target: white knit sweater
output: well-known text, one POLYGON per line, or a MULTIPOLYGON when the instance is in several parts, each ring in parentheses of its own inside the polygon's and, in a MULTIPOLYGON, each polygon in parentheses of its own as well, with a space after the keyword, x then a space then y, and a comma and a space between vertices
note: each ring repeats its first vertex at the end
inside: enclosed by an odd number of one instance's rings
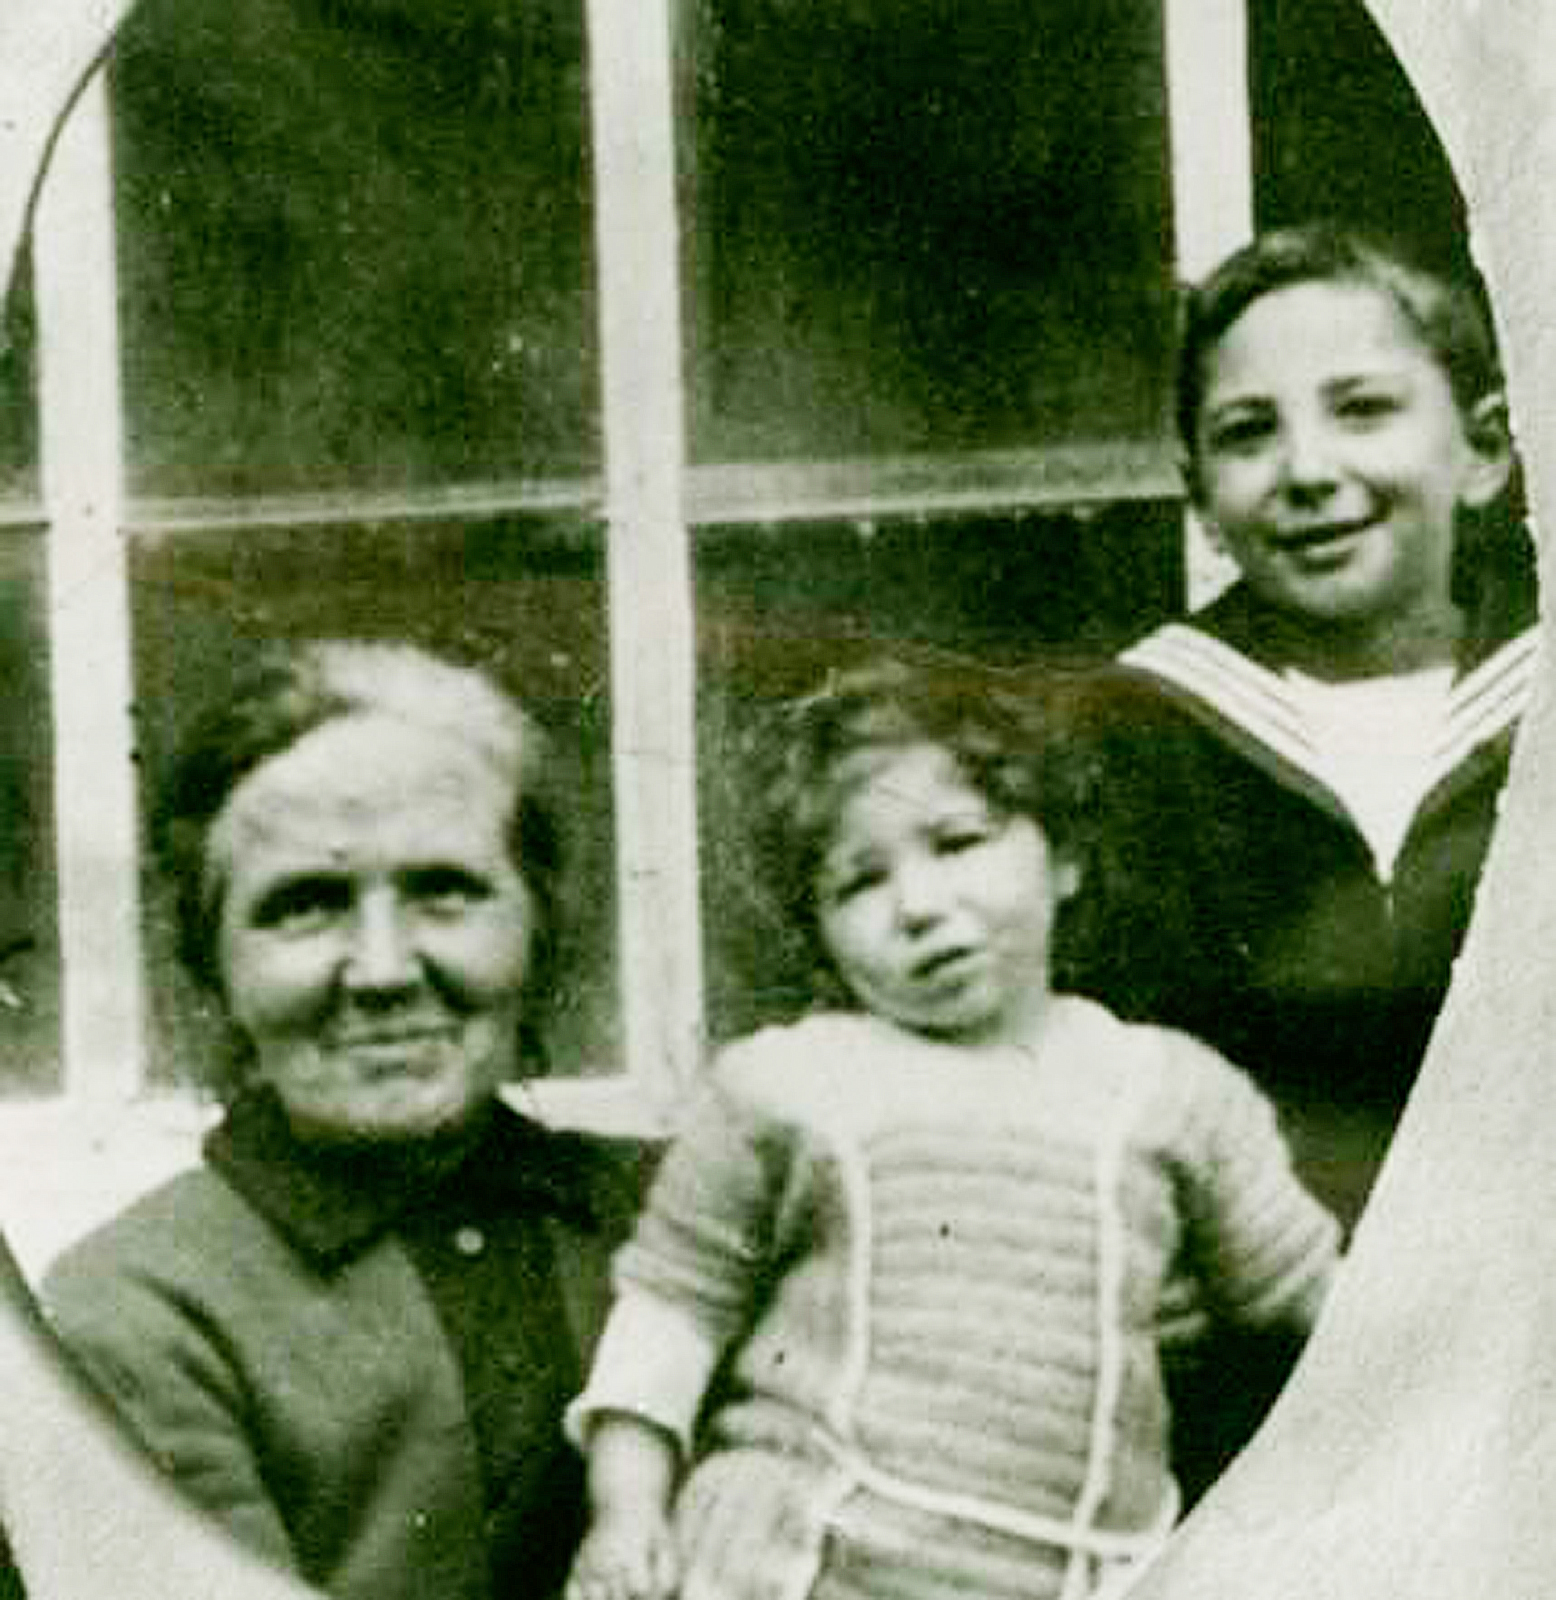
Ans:
POLYGON ((1199 1304, 1251 1322, 1310 1318, 1335 1263, 1337 1228, 1295 1182, 1269 1106, 1241 1073, 1186 1036, 1122 1023, 1089 1001, 1060 998, 1036 1052, 939 1045, 866 1015, 827 1015, 759 1034, 724 1053, 667 1157, 634 1240, 617 1258, 619 1301, 579 1413, 607 1408, 645 1414, 686 1441, 692 1466, 677 1509, 691 1593, 750 1600, 787 1596, 1024 1597, 1084 1594, 1108 1565, 1148 1552, 1175 1515, 1158 1347, 1165 1326, 1199 1304), (726 1375, 695 1430, 713 1367, 728 1354, 726 1375))

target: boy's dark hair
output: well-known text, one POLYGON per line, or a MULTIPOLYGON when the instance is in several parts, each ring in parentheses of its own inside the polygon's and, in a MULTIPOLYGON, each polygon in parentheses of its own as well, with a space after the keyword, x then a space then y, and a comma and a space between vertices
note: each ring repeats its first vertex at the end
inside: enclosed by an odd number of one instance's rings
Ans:
POLYGON ((1086 869, 1094 804, 1091 772, 1059 682, 1023 675, 1019 689, 971 669, 929 670, 887 661, 830 676, 817 690, 780 706, 756 731, 751 747, 751 837, 757 893, 803 946, 827 1000, 840 1000, 816 915, 816 879, 843 804, 857 780, 854 757, 930 744, 949 752, 962 776, 1002 815, 1027 817, 1039 827, 1051 849, 1086 869))
POLYGON ((1446 374, 1456 401, 1464 412, 1485 396, 1502 390, 1503 380, 1489 316, 1480 295, 1466 282, 1453 281, 1413 263, 1398 247, 1352 228, 1322 222, 1267 231, 1234 253, 1187 293, 1182 308, 1176 391, 1177 425, 1183 448, 1193 460, 1208 359, 1221 337, 1253 303, 1278 290, 1310 282, 1374 287, 1390 299, 1446 374))

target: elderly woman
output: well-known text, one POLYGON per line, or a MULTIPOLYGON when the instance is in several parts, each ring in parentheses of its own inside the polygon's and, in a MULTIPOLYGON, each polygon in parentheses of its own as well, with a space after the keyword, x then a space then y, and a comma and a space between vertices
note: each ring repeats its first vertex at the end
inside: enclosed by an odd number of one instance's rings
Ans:
POLYGON ((230 1024, 232 1093, 198 1170, 182 1174, 66 1253, 46 1278, 45 1298, 59 1331, 172 1477, 245 1543, 333 1595, 363 1600, 468 1600, 507 1593, 541 1600, 559 1590, 581 1528, 581 1467, 560 1434, 561 1409, 579 1385, 606 1291, 605 1260, 635 1207, 641 1151, 547 1130, 508 1109, 498 1089, 523 1072, 554 977, 559 827, 545 796, 544 750, 535 727, 487 678, 408 647, 324 641, 274 655, 194 733, 175 769, 161 820, 167 862, 175 876, 182 955, 230 1024))

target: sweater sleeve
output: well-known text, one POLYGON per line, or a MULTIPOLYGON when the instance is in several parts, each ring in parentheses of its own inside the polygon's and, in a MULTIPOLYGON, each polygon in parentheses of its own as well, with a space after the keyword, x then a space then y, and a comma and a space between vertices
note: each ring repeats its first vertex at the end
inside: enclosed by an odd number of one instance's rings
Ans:
POLYGON ((749 1042, 722 1055, 663 1159, 631 1241, 616 1255, 615 1276, 618 1295, 635 1292, 675 1308, 699 1328, 709 1347, 720 1352, 747 1328, 778 1258, 782 1214, 795 1180, 797 1144, 792 1127, 765 1105, 757 1085, 762 1071, 761 1054, 749 1042))
POLYGON ((695 1423, 717 1365, 718 1351, 695 1320, 682 1309, 629 1287, 615 1303, 596 1351, 585 1390, 567 1408, 563 1427, 576 1447, 587 1449, 592 1424, 609 1413, 627 1414, 652 1424, 676 1442, 683 1460, 689 1458, 695 1423))
POLYGON ((45 1279, 42 1296, 48 1316, 69 1352, 154 1461, 173 1483, 252 1551, 284 1570, 297 1571, 296 1556, 278 1507, 266 1485, 246 1429, 239 1377, 223 1354, 218 1331, 208 1326, 173 1284, 151 1271, 80 1248, 56 1263, 45 1279))
POLYGON ((1208 1303, 1239 1322, 1259 1326, 1288 1325, 1305 1330, 1316 1317, 1338 1263, 1340 1225, 1300 1183, 1271 1104, 1245 1074, 1211 1050, 1184 1035, 1169 1035, 1171 1059, 1168 1092, 1178 1111, 1173 1153, 1184 1219, 1188 1265, 1203 1286, 1208 1303))

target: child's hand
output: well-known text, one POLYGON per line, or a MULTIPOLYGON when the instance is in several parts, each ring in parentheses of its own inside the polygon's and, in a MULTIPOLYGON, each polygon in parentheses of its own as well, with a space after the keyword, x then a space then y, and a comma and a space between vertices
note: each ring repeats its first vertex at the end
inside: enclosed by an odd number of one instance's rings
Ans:
POLYGON ((645 1515, 598 1517, 586 1536, 575 1559, 563 1600, 674 1600, 680 1579, 670 1524, 664 1517, 645 1515))

